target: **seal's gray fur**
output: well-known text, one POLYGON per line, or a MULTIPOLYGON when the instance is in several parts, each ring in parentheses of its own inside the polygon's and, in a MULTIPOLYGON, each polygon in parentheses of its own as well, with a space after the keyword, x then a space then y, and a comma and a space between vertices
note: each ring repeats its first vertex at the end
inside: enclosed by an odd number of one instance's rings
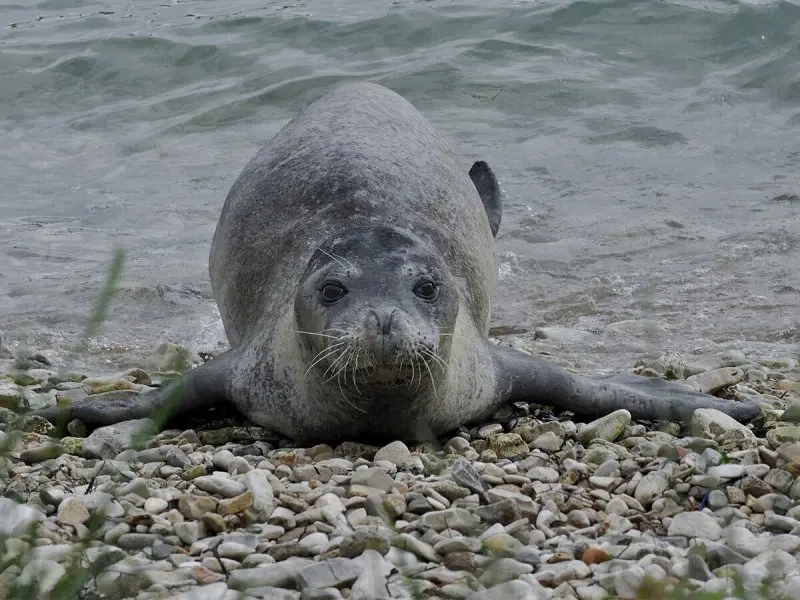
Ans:
POLYGON ((244 349, 228 384, 238 408, 253 421, 271 426, 290 437, 342 435, 353 439, 383 428, 394 437, 452 429, 466 419, 478 417, 492 401, 495 371, 478 340, 486 339, 497 269, 490 224, 476 188, 447 144, 409 102, 385 88, 370 84, 342 86, 307 108, 254 157, 234 184, 226 200, 211 247, 210 275, 230 345, 244 349), (293 306, 298 283, 313 253, 329 239, 358 227, 369 227, 388 225, 413 233, 438 252, 455 280, 461 303, 452 337, 455 341, 446 376, 438 391, 403 409, 401 421, 379 400, 363 414, 342 403, 335 381, 323 386, 319 376, 305 376, 310 357, 303 357, 293 306))
MULTIPOLYGON (((502 207, 498 183, 486 163, 477 162, 467 174, 448 145, 413 106, 394 92, 372 83, 343 85, 305 109, 248 163, 228 193, 210 249, 210 276, 231 350, 185 375, 173 414, 216 403, 231 403, 250 420, 297 440, 376 439, 424 439, 485 418, 508 401, 538 402, 594 416, 625 407, 637 418, 686 420, 699 407, 714 407, 745 421, 759 414, 758 407, 719 399, 659 380, 626 375, 598 381, 574 375, 510 348, 492 345, 487 338, 497 268, 492 240, 501 221, 502 207), (361 348, 376 364, 370 340, 380 331, 398 347, 435 347, 440 359, 408 364, 410 369, 429 369, 422 377, 377 388, 354 369, 351 383, 332 376, 330 355, 317 366, 310 366, 326 347, 315 335, 339 342, 342 335, 350 336, 354 357, 361 348), (353 287, 337 333, 325 333, 333 319, 328 308, 314 305, 320 280, 334 276, 353 287), (447 296, 440 309, 411 295, 414 277, 428 269, 446 271, 437 283, 447 296), (311 323, 315 330, 302 330, 298 323, 311 323)), ((49 418, 82 417, 92 425, 140 417, 165 403, 165 391, 99 408, 90 401, 42 413, 49 418)))

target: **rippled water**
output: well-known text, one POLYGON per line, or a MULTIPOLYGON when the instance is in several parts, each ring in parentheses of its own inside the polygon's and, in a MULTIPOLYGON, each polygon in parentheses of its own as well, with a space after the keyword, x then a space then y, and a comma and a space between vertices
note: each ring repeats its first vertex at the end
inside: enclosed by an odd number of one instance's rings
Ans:
POLYGON ((207 275, 208 246, 224 196, 245 163, 295 112, 341 80, 366 79, 382 82, 408 97, 455 145, 467 167, 478 157, 490 161, 508 195, 498 246, 502 261, 494 324, 533 330, 546 325, 592 331, 575 342, 542 345, 588 365, 626 366, 642 352, 707 350, 730 340, 746 351, 800 355, 800 7, 788 2, 678 1, 631 0, 554 2, 315 0, 277 3, 249 0, 104 2, 52 0, 0 4, 0 329, 14 345, 62 350, 75 343, 103 281, 115 244, 127 249, 125 271, 111 318, 88 360, 126 363, 165 340, 207 349, 223 338, 207 275), (653 320, 630 327, 605 325, 631 319, 653 320))

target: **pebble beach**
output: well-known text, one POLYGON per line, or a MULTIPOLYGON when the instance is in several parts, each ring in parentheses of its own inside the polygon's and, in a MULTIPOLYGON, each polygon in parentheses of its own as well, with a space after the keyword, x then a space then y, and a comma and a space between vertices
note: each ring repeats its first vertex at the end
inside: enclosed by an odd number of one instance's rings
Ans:
POLYGON ((417 446, 397 440, 379 448, 351 442, 300 448, 261 427, 223 420, 191 429, 169 429, 154 434, 149 418, 87 431, 79 420, 67 424, 67 437, 57 438, 52 424, 24 412, 97 394, 136 394, 161 384, 201 358, 187 349, 164 344, 143 364, 112 376, 64 372, 35 351, 16 356, 0 343, 0 398, 2 495, 0 499, 1 597, 215 600, 219 599, 360 600, 392 598, 578 600, 666 598, 665 590, 679 589, 685 598, 796 598, 800 579, 800 372, 795 357, 760 359, 736 354, 695 360, 673 352, 632 366, 633 373, 683 381, 694 389, 761 405, 764 417, 748 427, 713 409, 696 410, 690 423, 635 422, 624 409, 589 422, 568 413, 553 414, 545 407, 517 404, 503 408, 490 421, 417 446))

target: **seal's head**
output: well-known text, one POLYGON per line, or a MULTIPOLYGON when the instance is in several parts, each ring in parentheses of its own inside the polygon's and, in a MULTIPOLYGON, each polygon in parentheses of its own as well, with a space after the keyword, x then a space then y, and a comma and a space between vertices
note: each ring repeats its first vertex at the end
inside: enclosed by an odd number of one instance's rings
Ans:
POLYGON ((295 301, 296 320, 307 356, 309 370, 316 369, 347 397, 387 399, 419 396, 421 388, 430 387, 434 393, 445 372, 459 305, 459 298, 454 279, 440 255, 412 233, 401 229, 382 226, 353 228, 324 242, 312 255, 301 281, 295 301))

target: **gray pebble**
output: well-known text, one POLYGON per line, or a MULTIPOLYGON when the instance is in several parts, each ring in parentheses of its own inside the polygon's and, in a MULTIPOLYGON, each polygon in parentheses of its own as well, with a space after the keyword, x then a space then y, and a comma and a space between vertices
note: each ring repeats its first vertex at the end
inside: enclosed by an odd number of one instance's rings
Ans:
POLYGON ((376 462, 387 461, 399 466, 405 464, 411 457, 411 453, 406 444, 401 441, 394 441, 378 450, 375 455, 373 460, 376 462))
MULTIPOLYGON (((82 453, 85 458, 104 458, 109 459, 113 458, 123 451, 131 447, 139 436, 153 430, 154 424, 150 418, 126 421, 98 428, 93 431, 83 442, 82 453)), ((107 394, 97 394, 94 398, 99 399, 107 394)), ((110 394, 121 394, 124 392, 106 392, 110 394)), ((130 392, 130 394, 136 395, 136 392, 130 392)))
POLYGON ((293 558, 280 563, 263 565, 258 567, 249 569, 239 568, 231 573, 228 580, 229 587, 234 590, 246 590, 251 588, 264 587, 294 588, 300 571, 313 563, 309 559, 293 558))
POLYGON ((116 542, 116 545, 127 550, 138 550, 151 547, 159 538, 155 534, 139 533, 127 533, 120 535, 116 542))
POLYGON ((310 588, 320 588, 337 587, 349 584, 356 580, 361 571, 361 567, 352 559, 344 558, 332 558, 303 568, 298 574, 297 581, 301 589, 310 588))
POLYGON ((681 513, 674 516, 668 530, 668 535, 673 536, 684 536, 688 538, 705 538, 713 541, 719 539, 722 534, 722 529, 713 516, 699 511, 681 513))
POLYGON ((588 446, 590 442, 596 439, 600 439, 608 441, 613 441, 617 439, 623 431, 631 422, 631 416, 630 412, 624 409, 620 409, 602 417, 590 423, 586 424, 579 434, 581 443, 588 446))
POLYGON ((209 493, 223 496, 227 498, 232 498, 243 493, 248 489, 245 485, 232 479, 216 475, 198 477, 192 480, 192 483, 200 489, 209 493))

